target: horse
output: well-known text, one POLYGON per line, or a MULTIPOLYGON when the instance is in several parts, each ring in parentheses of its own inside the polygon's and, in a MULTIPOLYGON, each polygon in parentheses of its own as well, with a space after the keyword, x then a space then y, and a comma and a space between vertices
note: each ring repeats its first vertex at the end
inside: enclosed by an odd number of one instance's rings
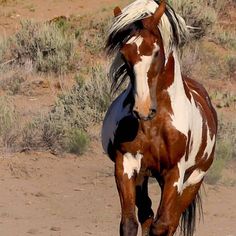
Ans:
POLYGON ((114 163, 114 174, 120 199, 121 209, 120 236, 136 236, 138 232, 138 226, 140 222, 143 236, 173 236, 180 224, 180 233, 186 236, 192 236, 195 230, 196 211, 202 207, 199 193, 203 180, 213 161, 217 129, 217 114, 204 87, 199 83, 181 74, 179 53, 180 49, 188 40, 188 28, 182 17, 176 13, 172 7, 163 0, 136 0, 122 10, 118 6, 114 10, 114 18, 109 30, 105 48, 108 55, 113 57, 108 74, 112 81, 111 87, 113 92, 123 87, 124 89, 110 105, 104 119, 101 132, 103 149, 114 163), (148 177, 156 178, 161 190, 161 197, 155 217, 152 208, 152 202, 148 194, 148 177), (136 216, 136 206, 138 211, 136 216))

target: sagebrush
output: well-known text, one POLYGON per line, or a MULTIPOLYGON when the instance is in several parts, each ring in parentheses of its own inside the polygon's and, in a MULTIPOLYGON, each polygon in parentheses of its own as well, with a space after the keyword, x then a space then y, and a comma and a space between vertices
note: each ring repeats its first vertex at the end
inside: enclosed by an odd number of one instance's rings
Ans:
POLYGON ((64 150, 68 150, 72 152, 80 153, 86 150, 82 146, 87 147, 88 141, 88 133, 90 128, 101 121, 108 106, 111 100, 110 90, 110 86, 105 71, 105 67, 97 66, 90 69, 91 78, 85 80, 83 79, 77 79, 77 83, 72 90, 59 96, 56 104, 49 114, 41 117, 32 122, 25 128, 24 133, 23 141, 22 145, 26 148, 44 148, 61 151, 64 150))
POLYGON ((40 72, 45 72, 64 73, 74 68, 74 59, 76 55, 75 44, 75 37, 71 34, 66 34, 54 23, 49 23, 47 22, 43 23, 39 23, 27 20, 21 22, 21 29, 14 35, 8 39, 8 43, 2 42, 0 46, 0 59, 5 58, 6 61, 10 60, 11 65, 18 66, 24 66, 30 64, 35 71, 40 72))

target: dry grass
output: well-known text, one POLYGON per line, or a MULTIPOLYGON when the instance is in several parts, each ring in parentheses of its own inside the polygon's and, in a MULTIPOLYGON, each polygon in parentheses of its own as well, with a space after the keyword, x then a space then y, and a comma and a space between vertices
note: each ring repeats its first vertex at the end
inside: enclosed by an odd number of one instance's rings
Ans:
POLYGON ((16 144, 20 129, 19 122, 19 118, 14 106, 13 105, 10 99, 6 97, 0 97, 0 148, 4 148, 8 149, 13 148, 16 144))
POLYGON ((236 123, 230 122, 225 121, 225 119, 221 118, 219 120, 219 128, 215 153, 215 159, 212 166, 209 171, 206 177, 206 182, 209 184, 216 184, 222 177, 222 172, 225 167, 230 162, 234 160, 236 160, 236 123))
POLYGON ((47 115, 39 118, 27 125, 23 131, 23 139, 22 143, 23 149, 49 149, 58 152, 65 150, 79 154, 85 151, 88 144, 89 135, 88 132, 89 128, 98 123, 103 119, 105 112, 111 100, 109 85, 105 72, 105 67, 97 66, 90 69, 91 78, 86 80, 81 79, 77 79, 77 83, 71 91, 63 94, 57 98, 58 100, 52 111, 47 115))
POLYGON ((171 4, 174 8, 185 20, 188 26, 195 27, 195 30, 192 31, 192 34, 193 38, 199 39, 207 34, 209 29, 213 25, 217 18, 217 13, 216 9, 213 5, 209 3, 211 1, 197 0, 199 1, 187 0, 181 0, 179 1, 170 1, 171 4))
POLYGON ((4 92, 5 90, 8 95, 15 95, 21 93, 22 85, 22 84, 25 80, 25 78, 23 74, 19 71, 12 71, 6 74, 2 74, 2 77, 0 81, 0 90, 1 88, 4 92))
POLYGON ((209 0, 207 1, 200 0, 196 1, 188 0, 183 0, 179 1, 171 1, 174 7, 185 19, 188 25, 198 28, 192 31, 192 37, 188 45, 183 48, 182 57, 183 73, 199 80, 212 79, 216 80, 221 79, 225 79, 230 80, 234 77, 236 69, 235 65, 236 61, 234 50, 235 50, 236 40, 236 31, 231 27, 222 27, 219 20, 222 20, 222 15, 227 14, 227 7, 230 1, 209 0))
POLYGON ((30 21, 23 21, 21 24, 21 30, 14 35, 10 38, 1 42, 0 47, 0 59, 2 62, 2 66, 8 66, 6 69, 12 70, 9 65, 16 67, 16 66, 25 68, 26 67, 36 71, 37 72, 44 72, 65 73, 74 68, 74 62, 76 54, 75 45, 75 39, 73 35, 69 34, 64 34, 60 28, 56 24, 52 23, 37 23, 30 21), (6 62, 4 63, 3 58, 6 62))

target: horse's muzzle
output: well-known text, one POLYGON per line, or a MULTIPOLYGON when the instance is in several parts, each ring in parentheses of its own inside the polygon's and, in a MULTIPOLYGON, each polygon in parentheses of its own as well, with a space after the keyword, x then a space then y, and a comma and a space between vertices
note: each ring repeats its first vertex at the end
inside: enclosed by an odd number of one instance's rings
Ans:
POLYGON ((156 114, 156 109, 150 109, 148 116, 143 116, 137 112, 138 111, 133 110, 133 114, 137 119, 147 121, 153 119, 156 114))

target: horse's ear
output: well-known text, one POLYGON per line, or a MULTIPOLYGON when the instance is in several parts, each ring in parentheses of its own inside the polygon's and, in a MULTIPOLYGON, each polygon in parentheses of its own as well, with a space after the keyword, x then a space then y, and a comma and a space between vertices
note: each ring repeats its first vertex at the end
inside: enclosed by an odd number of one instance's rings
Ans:
POLYGON ((114 16, 116 17, 120 15, 121 13, 122 15, 122 12, 120 8, 120 6, 119 8, 118 6, 114 8, 113 13, 114 11, 114 16))
POLYGON ((162 0, 159 6, 156 10, 154 14, 153 15, 153 19, 155 24, 158 24, 161 18, 164 13, 166 8, 166 4, 165 0, 162 0))
POLYGON ((144 28, 151 30, 155 32, 157 28, 156 26, 158 25, 161 18, 165 11, 166 7, 166 5, 165 0, 162 0, 159 6, 156 10, 152 16, 148 17, 143 19, 142 22, 144 26, 144 28))

